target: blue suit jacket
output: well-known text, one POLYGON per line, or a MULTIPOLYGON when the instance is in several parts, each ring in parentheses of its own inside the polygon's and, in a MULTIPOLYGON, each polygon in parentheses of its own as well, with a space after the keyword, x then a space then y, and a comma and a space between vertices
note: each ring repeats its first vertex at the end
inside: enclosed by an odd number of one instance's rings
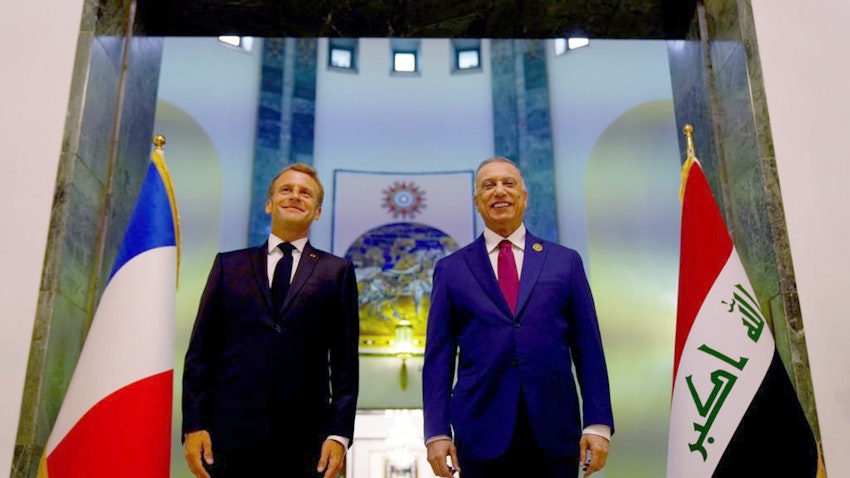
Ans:
POLYGON ((284 303, 278 311, 273 308, 267 273, 267 245, 218 254, 203 293, 185 360, 183 379, 183 433, 203 429, 210 431, 215 452, 254 447, 281 433, 296 434, 317 447, 329 434, 352 438, 358 388, 358 345, 359 323, 355 274, 351 262, 313 248, 307 243, 284 303), (284 430, 272 430, 283 423, 294 428, 284 430))
POLYGON ((571 456, 576 454, 583 424, 575 382, 571 369, 574 364, 582 395, 584 424, 604 424, 613 427, 607 372, 592 296, 580 257, 576 251, 538 238, 527 232, 516 314, 512 314, 501 292, 486 251, 483 235, 471 244, 440 260, 435 268, 427 332, 423 381, 423 392, 425 436, 452 435, 464 456, 476 460, 492 459, 502 454, 508 447, 515 425, 520 393, 525 400, 532 430, 540 446, 551 456, 571 456), (453 386, 457 357, 457 381, 453 386))

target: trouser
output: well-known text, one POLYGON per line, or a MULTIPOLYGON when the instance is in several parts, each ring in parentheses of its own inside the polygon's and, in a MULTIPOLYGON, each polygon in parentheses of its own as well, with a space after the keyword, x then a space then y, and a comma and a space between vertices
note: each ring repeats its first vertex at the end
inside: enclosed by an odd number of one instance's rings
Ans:
POLYGON ((272 446, 263 446, 251 449, 240 449, 217 452, 213 443, 214 465, 204 465, 212 478, 251 478, 255 477, 270 478, 315 478, 323 475, 316 472, 320 449, 306 450, 306 444, 280 443, 272 446))
POLYGON ((495 459, 482 461, 476 461, 465 458, 460 444, 458 451, 461 470, 461 478, 524 477, 533 478, 543 477, 552 478, 576 478, 578 474, 578 449, 571 456, 563 457, 554 457, 543 452, 533 435, 524 400, 520 399, 514 433, 509 446, 505 453, 495 459))

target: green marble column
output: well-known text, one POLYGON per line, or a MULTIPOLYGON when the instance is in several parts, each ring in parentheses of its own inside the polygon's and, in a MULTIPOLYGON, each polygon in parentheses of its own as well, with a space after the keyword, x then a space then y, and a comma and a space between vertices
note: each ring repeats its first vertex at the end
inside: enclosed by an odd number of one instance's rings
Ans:
POLYGON ((126 37, 128 14, 125 2, 85 1, 52 211, 44 265, 11 474, 13 478, 33 477, 70 381, 96 307, 131 213, 149 161, 163 39, 154 37, 126 37))
POLYGON ((677 123, 680 130, 687 122, 694 125, 697 152, 759 301, 771 325, 779 352, 818 440, 820 436, 809 367, 805 338, 779 184, 750 0, 707 0, 696 11, 688 39, 669 42, 669 54, 677 123))
POLYGON ((267 239, 269 232, 269 217, 264 213, 269 182, 285 167, 298 162, 313 164, 317 52, 317 38, 268 38, 264 41, 263 58, 252 180, 248 241, 249 245, 258 245, 267 239))
POLYGON ((495 155, 507 157, 519 164, 529 193, 528 208, 525 215, 525 224, 534 234, 554 242, 558 241, 557 215, 555 198, 554 159, 550 114, 549 86, 545 43, 541 40, 499 40, 493 39, 491 46, 492 83, 495 155))

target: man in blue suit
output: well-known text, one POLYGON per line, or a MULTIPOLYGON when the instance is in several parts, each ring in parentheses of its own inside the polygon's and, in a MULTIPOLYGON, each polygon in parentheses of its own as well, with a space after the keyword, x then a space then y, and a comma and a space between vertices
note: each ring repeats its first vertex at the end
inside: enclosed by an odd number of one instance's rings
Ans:
POLYGON ((522 224, 528 196, 520 171, 512 161, 499 157, 483 161, 476 172, 474 201, 487 229, 476 241, 439 261, 435 268, 427 333, 423 375, 424 428, 429 462, 436 476, 450 477, 463 466, 462 478, 480 478, 498 476, 576 478, 580 462, 586 477, 604 467, 613 423, 606 364, 593 299, 578 252, 533 236, 522 224), (582 400, 578 396, 572 370, 574 365, 582 400))
POLYGON ((283 170, 269 185, 266 213, 271 214, 271 231, 267 242, 258 247, 217 254, 204 291, 186 355, 183 378, 183 433, 186 461, 197 478, 279 477, 284 478, 317 477, 336 478, 343 465, 345 452, 353 435, 358 387, 358 345, 359 323, 356 280, 352 262, 313 248, 307 240, 311 224, 320 217, 323 189, 313 168, 297 163, 283 170))

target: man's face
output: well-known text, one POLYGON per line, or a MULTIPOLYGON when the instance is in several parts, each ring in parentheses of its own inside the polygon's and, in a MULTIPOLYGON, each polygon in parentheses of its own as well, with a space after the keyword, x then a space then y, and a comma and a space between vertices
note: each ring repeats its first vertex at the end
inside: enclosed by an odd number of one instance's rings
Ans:
POLYGON ((312 222, 318 219, 321 213, 321 208, 318 204, 318 185, 314 179, 307 174, 294 170, 287 170, 274 181, 272 188, 272 195, 267 201, 265 209, 266 213, 271 215, 271 231, 277 236, 283 238, 294 237, 292 238, 306 237, 312 222))
POLYGON ((518 169, 508 162, 494 161, 483 166, 476 177, 475 205, 487 227, 505 237, 509 235, 519 227, 523 219, 523 215, 527 205, 527 192, 524 188, 522 178, 518 169))

